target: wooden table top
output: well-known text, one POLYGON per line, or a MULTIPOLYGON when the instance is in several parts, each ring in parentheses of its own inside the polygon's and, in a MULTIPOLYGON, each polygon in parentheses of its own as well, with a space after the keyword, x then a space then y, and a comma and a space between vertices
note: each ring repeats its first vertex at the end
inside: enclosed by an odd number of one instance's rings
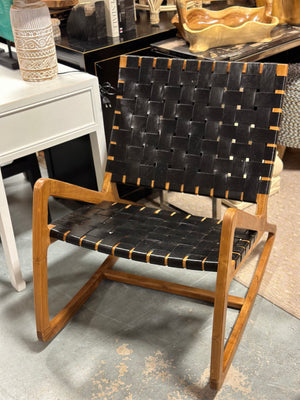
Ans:
POLYGON ((173 56, 191 58, 223 60, 227 60, 252 61, 256 61, 296 47, 300 45, 300 26, 280 25, 275 27, 271 34, 272 40, 268 42, 252 43, 248 43, 209 49, 203 52, 195 53, 190 52, 188 43, 182 37, 177 37, 154 43, 151 46, 152 50, 158 52, 165 53, 173 56))

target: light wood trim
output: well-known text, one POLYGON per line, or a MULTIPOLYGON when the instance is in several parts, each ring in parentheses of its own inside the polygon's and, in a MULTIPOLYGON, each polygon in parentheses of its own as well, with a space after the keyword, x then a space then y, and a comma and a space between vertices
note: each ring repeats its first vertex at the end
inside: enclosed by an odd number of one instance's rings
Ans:
MULTIPOLYGON (((228 224, 233 231, 236 228, 249 229, 259 231, 263 231, 267 230, 266 220, 263 215, 259 216, 250 214, 242 210, 230 208, 226 210, 224 215, 222 228, 228 224)), ((221 240, 224 239, 225 241, 225 236, 221 233, 221 240)))
POLYGON ((256 298, 264 273, 271 251, 275 238, 275 234, 270 233, 267 240, 251 283, 246 297, 245 302, 240 312, 230 336, 229 337, 224 351, 223 370, 223 374, 226 375, 230 366, 244 331, 256 298))
MULTIPOLYGON (((113 270, 106 270, 104 273, 105 278, 114 281, 120 282, 137 286, 151 289, 165 292, 196 299, 211 303, 213 303, 215 296, 215 292, 203 289, 191 287, 166 281, 136 275, 127 273, 121 271, 113 270)), ((235 296, 228 296, 228 306, 233 308, 240 309, 244 303, 244 298, 235 296)))
POLYGON ((33 252, 33 270, 34 292, 35 310, 37 331, 39 332, 43 327, 47 327, 49 323, 48 290, 47 273, 47 251, 50 244, 50 231, 54 225, 48 225, 48 201, 50 185, 46 184, 44 180, 38 180, 35 186, 33 200, 33 226, 32 230, 33 252), (45 190, 36 190, 41 187, 45 190))
POLYGON ((212 335, 211 355, 210 378, 211 386, 218 385, 224 380, 223 369, 223 364, 224 344, 225 334, 226 318, 228 303, 228 297, 229 287, 234 274, 234 268, 232 262, 232 253, 235 227, 236 227, 237 214, 235 213, 235 209, 228 209, 225 213, 221 233, 219 255, 216 285, 216 293, 214 305, 214 311, 212 335))
POLYGON ((256 201, 257 205, 256 210, 256 215, 260 216, 262 215, 266 217, 267 218, 268 197, 268 195, 261 194, 257 194, 256 201))
POLYGON ((211 355, 211 365, 210 384, 213 389, 219 389, 223 382, 237 348, 252 308, 257 291, 271 250, 276 230, 276 226, 267 223, 266 214, 267 195, 258 198, 260 204, 258 208, 261 213, 260 215, 253 215, 238 209, 228 209, 224 216, 221 234, 218 269, 217 273, 216 294, 214 305, 214 312, 211 355), (234 232, 236 228, 250 229, 258 231, 258 236, 254 244, 247 253, 246 258, 249 255, 259 241, 264 231, 270 233, 259 262, 246 298, 247 303, 242 306, 241 311, 234 328, 227 342, 225 349, 224 348, 226 317, 230 284, 236 272, 232 260, 232 252, 233 248, 234 232))
MULTIPOLYGON (((87 300, 99 285, 104 278, 104 271, 110 268, 114 265, 118 258, 112 256, 108 256, 104 262, 86 283, 77 293, 65 307, 50 321, 48 320, 45 324, 45 321, 41 323, 41 319, 43 316, 38 313, 36 314, 37 328, 37 332, 39 340, 47 341, 57 334, 75 314, 87 300)), ((35 292, 35 296, 39 298, 43 297, 43 294, 35 292)))
POLYGON ((79 186, 56 180, 46 178, 42 178, 37 181, 34 188, 34 195, 40 199, 39 201, 46 202, 48 201, 48 197, 51 196, 68 199, 92 203, 98 203, 102 201, 121 201, 118 194, 117 189, 115 184, 111 182, 111 174, 106 172, 104 179, 102 191, 100 192, 84 188, 79 186))
POLYGON ((92 278, 80 292, 76 298, 70 302, 65 311, 50 324, 49 319, 48 294, 47 271, 47 252, 48 248, 51 243, 50 235, 50 231, 53 227, 53 224, 48 225, 48 200, 50 196, 76 200, 91 203, 99 203, 102 201, 118 201, 124 203, 129 203, 119 199, 117 189, 115 184, 111 183, 111 174, 105 174, 103 188, 101 192, 91 190, 67 183, 51 179, 42 178, 37 181, 34 188, 33 203, 33 268, 34 290, 36 321, 38 336, 41 340, 48 340, 62 328, 68 315, 74 315, 73 310, 78 309, 82 303, 82 299, 86 296, 87 292, 91 292, 95 278, 92 278), (80 303, 79 306, 75 305, 80 303))

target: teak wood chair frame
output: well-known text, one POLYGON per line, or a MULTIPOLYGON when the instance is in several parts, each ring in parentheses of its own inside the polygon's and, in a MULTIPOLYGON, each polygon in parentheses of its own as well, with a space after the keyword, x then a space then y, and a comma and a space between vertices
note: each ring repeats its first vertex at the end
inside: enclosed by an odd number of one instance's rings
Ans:
MULTIPOLYGON (((268 194, 259 192, 256 196, 257 206, 255 216, 239 209, 227 209, 223 219, 220 240, 216 284, 216 291, 211 291, 136 275, 111 269, 119 257, 115 254, 119 243, 111 247, 110 253, 104 262, 73 298, 53 319, 49 318, 47 270, 47 254, 48 246, 57 239, 51 237, 51 230, 56 226, 48 223, 48 200, 50 196, 94 204, 105 202, 121 203, 128 206, 135 203, 121 199, 118 194, 116 183, 112 181, 114 172, 106 172, 103 185, 102 191, 98 192, 66 183, 50 179, 41 179, 35 184, 33 210, 33 261, 35 306, 37 333, 40 340, 47 341, 54 337, 66 324, 95 290, 102 280, 106 279, 158 290, 205 301, 214 304, 214 312, 212 334, 210 383, 212 388, 219 389, 222 385, 239 344, 256 297, 274 241, 276 226, 267 222, 267 210, 268 194), (229 295, 229 287, 237 272, 266 232, 267 237, 249 289, 245 298, 229 295), (235 229, 242 229, 256 231, 257 235, 254 241, 237 267, 233 257, 233 248, 235 229), (239 310, 239 315, 224 347, 226 315, 228 306, 239 310)), ((122 57, 120 67, 124 67, 137 59, 140 66, 141 60, 137 57, 122 57)), ((277 65, 277 76, 285 77, 287 73, 287 67, 283 65, 277 65)), ((146 262, 151 259, 151 250, 146 255, 146 262)), ((279 118, 280 108, 273 110, 279 118)), ((276 134, 278 129, 271 126, 272 133, 276 134)), ((84 242, 84 236, 79 239, 79 246, 84 242)), ((271 149, 276 150, 276 144, 270 144, 271 149)), ((67 231, 61 240, 65 240, 69 232, 67 231)), ((99 243, 95 243, 95 249, 98 249, 99 243)), ((182 262, 184 268, 187 256, 182 262)), ((110 161, 115 157, 109 156, 110 161)))

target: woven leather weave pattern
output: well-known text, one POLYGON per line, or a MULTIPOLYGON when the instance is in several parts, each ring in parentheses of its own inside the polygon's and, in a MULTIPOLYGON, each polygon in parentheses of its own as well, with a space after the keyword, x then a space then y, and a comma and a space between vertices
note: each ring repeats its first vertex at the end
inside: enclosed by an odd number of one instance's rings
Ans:
MULTIPOLYGON (((61 219, 52 223, 56 226, 50 230, 51 237, 90 249, 117 256, 150 263, 175 267, 183 267, 191 269, 216 271, 218 263, 219 244, 222 225, 221 221, 213 219, 197 217, 180 213, 131 205, 105 202, 98 205, 89 205, 81 208, 61 219)), ((255 239, 256 233, 252 231, 236 230, 233 251, 233 259, 237 266, 248 249, 255 239)))
POLYGON ((265 194, 269 192, 271 175, 276 151, 277 129, 279 121, 285 77, 277 73, 277 64, 244 63, 236 62, 220 62, 127 56, 125 64, 120 67, 117 102, 107 164, 107 171, 111 172, 113 181, 158 188, 175 191, 255 202, 257 193, 265 194))

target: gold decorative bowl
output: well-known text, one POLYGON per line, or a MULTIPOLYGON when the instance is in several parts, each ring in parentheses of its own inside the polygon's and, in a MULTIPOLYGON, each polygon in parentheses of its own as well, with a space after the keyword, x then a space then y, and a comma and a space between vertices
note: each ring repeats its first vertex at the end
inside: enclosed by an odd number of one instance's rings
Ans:
POLYGON ((178 13, 173 17, 172 22, 177 28, 181 35, 190 45, 189 50, 194 53, 201 52, 214 47, 253 42, 266 42, 271 40, 271 31, 279 22, 278 18, 271 15, 267 6, 250 8, 246 7, 234 6, 218 11, 214 11, 197 7, 188 8, 188 0, 177 0, 176 4, 178 13))

